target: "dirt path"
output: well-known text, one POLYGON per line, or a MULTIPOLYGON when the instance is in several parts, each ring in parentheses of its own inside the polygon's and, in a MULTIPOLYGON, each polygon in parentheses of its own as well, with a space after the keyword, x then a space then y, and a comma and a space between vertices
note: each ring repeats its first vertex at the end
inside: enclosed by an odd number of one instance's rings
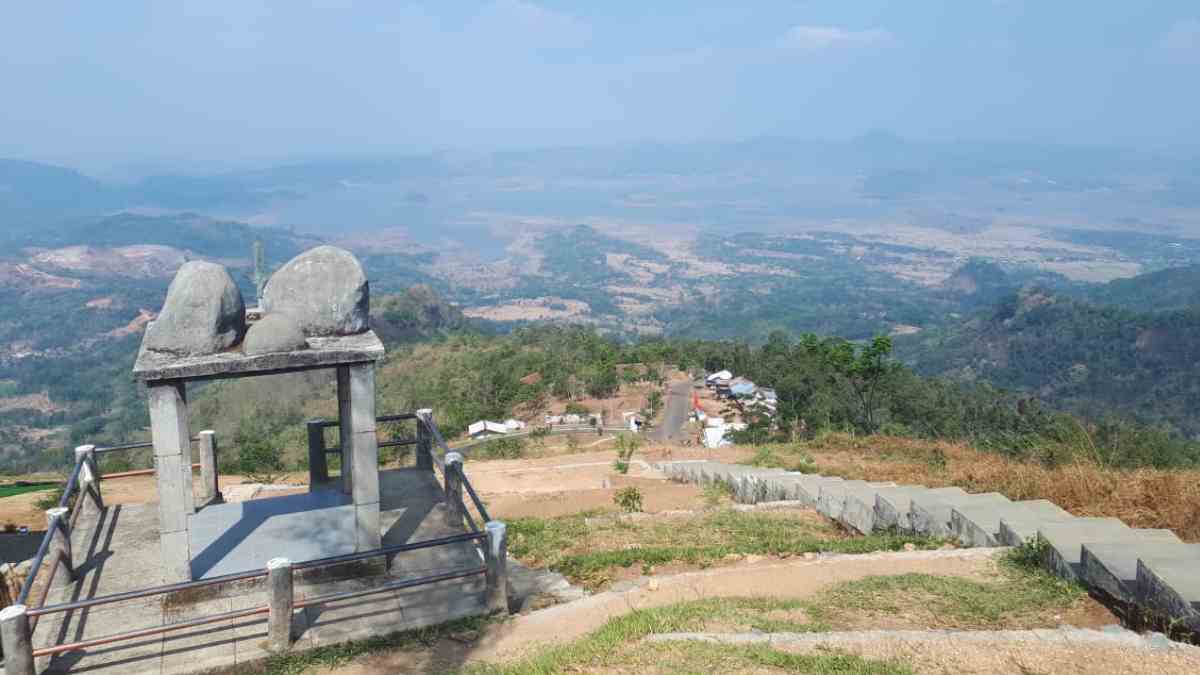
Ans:
POLYGON ((774 649, 796 653, 817 653, 833 648, 872 659, 901 661, 922 673, 1072 673, 1139 674, 1143 673, 1184 674, 1200 672, 1200 647, 1167 641, 1163 636, 1143 636, 1127 630, 1094 630, 1062 628, 1054 630, 988 631, 865 631, 812 634, 781 633, 703 634, 663 634, 649 637, 652 642, 702 641, 729 644, 768 644, 774 649))
MULTIPOLYGON (((452 640, 444 640, 437 646, 451 662, 509 660, 549 644, 567 642, 581 637, 599 628, 608 620, 635 610, 712 597, 748 597, 768 595, 774 598, 806 599, 835 584, 882 574, 920 573, 981 579, 994 578, 996 549, 967 549, 838 556, 813 560, 767 561, 648 579, 632 590, 604 592, 576 601, 520 616, 494 627, 469 647, 452 640)), ((413 655, 409 652, 384 652, 336 669, 318 671, 340 675, 411 672, 413 655)))

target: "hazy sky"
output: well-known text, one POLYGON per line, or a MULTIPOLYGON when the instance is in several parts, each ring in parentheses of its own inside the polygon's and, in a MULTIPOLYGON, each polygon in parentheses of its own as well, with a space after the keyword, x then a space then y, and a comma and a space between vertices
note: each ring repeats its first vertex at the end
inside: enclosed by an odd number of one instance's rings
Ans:
POLYGON ((317 154, 608 143, 643 139, 676 140, 782 135, 806 138, 850 137, 877 128, 916 138, 1049 139, 1078 143, 1200 144, 1200 4, 1194 0, 1015 0, 744 2, 667 1, 443 0, 429 3, 265 0, 172 0, 168 2, 45 2, 6 2, 0 12, 0 155, 82 162, 95 157, 258 158, 317 154))

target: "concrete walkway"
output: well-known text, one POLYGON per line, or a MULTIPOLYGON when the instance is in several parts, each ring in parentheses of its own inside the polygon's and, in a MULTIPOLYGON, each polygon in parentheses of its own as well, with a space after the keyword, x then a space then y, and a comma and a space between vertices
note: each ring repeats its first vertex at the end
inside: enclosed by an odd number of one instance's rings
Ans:
MULTIPOLYGON (((43 672, 180 673, 244 663, 265 657, 266 614, 110 644, 38 659, 43 672)), ((88 503, 71 537, 79 580, 71 585, 60 575, 48 600, 50 604, 94 598, 161 584, 156 504, 110 506, 99 513, 88 503)), ((481 576, 399 591, 389 591, 352 600, 314 605, 297 611, 294 616, 295 650, 430 625, 485 612, 484 581, 481 576)), ((42 617, 34 632, 35 648, 102 637, 268 604, 262 579, 205 588, 199 592, 144 598, 42 617)), ((315 506, 318 515, 326 508, 323 496, 296 495, 243 502, 237 512, 256 514, 229 539, 224 555, 215 555, 206 572, 254 570, 305 534, 295 529, 306 522, 317 529, 308 533, 306 548, 285 549, 290 553, 310 551, 311 559, 329 554, 326 545, 340 534, 321 530, 322 520, 296 506, 315 506), (273 519, 282 519, 283 528, 272 526, 273 519)), ((480 554, 470 542, 396 554, 385 565, 383 559, 325 568, 296 576, 295 596, 300 599, 370 588, 394 581, 480 565, 480 554)), ((381 532, 385 546, 426 540, 464 531, 448 522, 441 491, 432 472, 404 469, 381 473, 382 512, 381 532)), ((564 593, 558 578, 545 580, 527 573, 520 577, 525 587, 564 593)))

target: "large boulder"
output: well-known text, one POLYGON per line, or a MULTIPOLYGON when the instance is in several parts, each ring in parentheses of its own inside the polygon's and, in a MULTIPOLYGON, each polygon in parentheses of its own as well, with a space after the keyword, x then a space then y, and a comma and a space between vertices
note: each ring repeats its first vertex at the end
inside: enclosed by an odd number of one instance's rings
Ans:
POLYGON ((164 305, 157 319, 149 325, 144 340, 146 349, 182 356, 192 356, 213 354, 227 349, 239 343, 246 331, 245 308, 241 292, 225 268, 218 264, 200 261, 190 261, 180 267, 169 287, 164 305))
POLYGON ((367 278, 358 260, 350 252, 331 246, 321 246, 309 250, 295 257, 272 275, 263 291, 262 308, 266 314, 285 314, 291 316, 306 336, 352 335, 366 331, 369 326, 369 292, 367 278))
POLYGON ((304 333, 293 318, 285 314, 269 314, 250 325, 243 344, 243 352, 247 355, 255 355, 294 351, 307 348, 304 333))

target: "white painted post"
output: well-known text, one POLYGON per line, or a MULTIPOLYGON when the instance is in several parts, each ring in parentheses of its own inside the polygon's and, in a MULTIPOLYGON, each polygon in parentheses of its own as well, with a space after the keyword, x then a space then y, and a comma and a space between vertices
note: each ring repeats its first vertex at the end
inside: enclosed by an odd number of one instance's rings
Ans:
POLYGON ((433 409, 420 409, 415 412, 418 417, 417 426, 417 440, 415 460, 417 469, 433 471, 432 453, 433 449, 433 437, 430 426, 432 422, 433 409))
POLYGON ((194 498, 192 489, 191 451, 185 384, 175 381, 151 383, 148 390, 155 468, 159 502, 160 551, 162 556, 164 579, 169 582, 191 581, 189 535, 189 519, 194 513, 194 498))
POLYGON ((100 472, 96 461, 94 445, 82 445, 75 448, 76 463, 82 463, 79 478, 79 485, 81 492, 86 491, 90 493, 97 509, 102 511, 104 507, 100 489, 100 472))
POLYGON ((204 504, 220 503, 224 500, 219 488, 219 477, 217 459, 217 443, 214 430, 203 430, 198 433, 198 448, 200 457, 202 493, 201 500, 204 504))
MULTIPOLYGON (((56 507, 46 511, 47 535, 51 537, 48 553, 51 557, 51 565, 57 564, 60 560, 65 567, 70 581, 75 579, 74 565, 69 526, 67 522, 69 511, 68 507, 56 507)), ((31 574, 36 573, 32 569, 31 574)))
POLYGON ((27 608, 17 603, 0 610, 0 644, 3 648, 5 675, 35 675, 35 666, 27 608))
POLYGON ((463 526, 464 512, 462 481, 462 474, 463 458, 461 454, 456 452, 450 452, 445 455, 444 462, 444 492, 447 522, 450 526, 459 527, 463 526))
POLYGON ((269 597, 268 640, 270 650, 277 653, 284 652, 290 649, 291 641, 292 618, 294 609, 294 585, 291 560, 284 558, 274 558, 267 562, 269 597))
POLYGON ((486 574, 487 602, 489 611, 496 612, 508 613, 507 584, 507 547, 506 524, 501 521, 489 521, 485 526, 487 537, 484 548, 485 562, 487 569, 486 574))

